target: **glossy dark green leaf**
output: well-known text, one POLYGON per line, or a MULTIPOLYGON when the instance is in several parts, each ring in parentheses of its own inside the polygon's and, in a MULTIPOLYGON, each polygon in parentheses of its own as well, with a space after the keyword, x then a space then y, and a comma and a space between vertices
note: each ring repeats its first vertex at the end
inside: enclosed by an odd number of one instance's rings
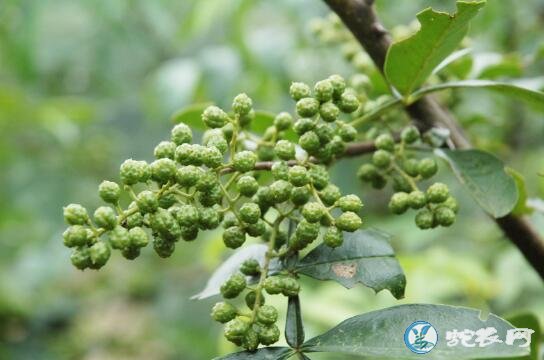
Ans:
POLYGON ((485 347, 464 347, 460 343, 455 346, 448 346, 447 333, 455 330, 462 331, 466 329, 474 331, 484 328, 492 327, 496 329, 499 339, 506 340, 506 332, 514 327, 506 321, 492 314, 485 321, 480 319, 478 310, 453 306, 439 305, 412 304, 393 307, 356 316, 346 320, 327 332, 306 342, 303 346, 304 352, 327 352, 361 356, 393 358, 397 359, 408 358, 443 359, 483 359, 512 356, 523 356, 528 354, 528 348, 520 348, 517 343, 512 346, 501 343, 495 343, 485 347), (404 341, 404 335, 407 328, 416 321, 427 321, 436 329, 438 336, 435 347, 428 354, 420 355, 412 352, 406 345, 404 341))
POLYGON ((406 284, 404 273, 395 257, 394 252, 389 242, 391 236, 376 230, 370 229, 362 230, 352 233, 344 233, 344 240, 343 245, 334 249, 322 244, 315 248, 302 259, 297 266, 298 272, 320 280, 335 280, 347 288, 351 288, 359 282, 377 292, 387 288, 396 298, 403 298, 406 284))
POLYGON ((301 313, 300 300, 298 296, 288 297, 288 304, 286 321, 285 330, 285 337, 287 342, 290 346, 294 348, 298 348, 303 343, 305 338, 304 329, 301 313))
POLYGON ((537 110, 544 111, 544 92, 538 91, 527 86, 525 86, 531 82, 524 79, 513 80, 510 82, 500 82, 488 80, 466 80, 444 83, 422 88, 412 94, 412 98, 416 99, 426 94, 448 89, 461 88, 467 88, 489 90, 505 96, 523 101, 529 104, 537 110))
POLYGON ((292 350, 286 347, 268 347, 266 348, 262 348, 254 352, 243 351, 227 355, 228 356, 214 358, 214 360, 284 360, 288 358, 292 355, 292 350))
POLYGON ((201 113, 209 106, 214 104, 207 101, 207 103, 202 103, 191 105, 180 110, 174 113, 171 118, 171 121, 176 124, 182 122, 188 125, 193 129, 198 130, 206 130, 206 126, 201 119, 201 113))
POLYGON ((471 195, 480 205, 485 211, 496 218, 504 216, 511 212, 517 204, 518 198, 518 191, 514 179, 506 173, 504 164, 492 154, 479 150, 445 150, 439 149, 435 152, 447 161, 460 181, 466 188, 471 195))
MULTIPOLYGON (((236 250, 228 259, 217 268, 209 279, 204 289, 199 293, 193 296, 192 299, 204 299, 219 294, 220 286, 232 275, 238 272, 240 266, 245 260, 254 259, 258 261, 263 266, 265 254, 268 250, 267 246, 263 244, 253 244, 236 250)), ((277 261, 273 261, 270 267, 274 269, 272 273, 279 271, 281 264, 277 261)), ((248 277, 247 279, 250 283, 255 282, 257 278, 248 277)))
POLYGON ((453 15, 428 8, 418 14, 417 18, 421 25, 420 30, 410 37, 393 44, 388 51, 384 67, 384 71, 388 80, 402 95, 407 96, 425 82, 434 69, 458 47, 468 30, 469 22, 484 5, 486 1, 470 2, 457 1, 457 12, 453 15))

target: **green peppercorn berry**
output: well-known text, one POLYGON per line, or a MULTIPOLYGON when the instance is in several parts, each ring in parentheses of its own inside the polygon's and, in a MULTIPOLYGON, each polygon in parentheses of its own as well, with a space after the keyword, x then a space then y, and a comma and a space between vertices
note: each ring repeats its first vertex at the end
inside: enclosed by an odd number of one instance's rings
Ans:
POLYGON ((190 165, 192 164, 195 157, 195 153, 194 148, 192 144, 185 143, 178 146, 177 147, 175 153, 175 160, 179 163, 183 165, 190 165))
POLYGON ((245 93, 241 93, 235 97, 232 104, 232 108, 234 112, 235 113, 239 115, 244 115, 248 114, 251 110, 253 105, 252 102, 251 98, 246 94, 245 93))
POLYGON ((266 346, 276 343, 279 339, 280 335, 280 331, 276 325, 272 325, 268 326, 263 326, 259 328, 258 335, 260 343, 261 343, 266 346))
POLYGON ((255 276, 260 274, 260 265, 258 261, 254 259, 248 259, 243 262, 240 267, 240 273, 241 271, 244 275, 251 276, 255 276))
POLYGON ((297 101, 296 106, 296 110, 297 114, 301 117, 312 117, 318 113, 319 109, 319 101, 315 99, 310 97, 306 97, 301 99, 297 101))
POLYGON ((220 151, 220 150, 215 147, 205 147, 203 150, 203 163, 209 168, 214 169, 218 167, 222 164, 223 160, 223 155, 220 151))
POLYGON ((183 166, 178 169, 176 173, 176 182, 183 187, 189 188, 196 185, 201 176, 203 171, 199 168, 193 165, 186 165, 188 166, 183 166))
POLYGON ((438 170, 438 166, 436 162, 433 158, 426 158, 421 160, 420 160, 418 164, 418 172, 422 177, 422 178, 426 179, 430 178, 436 174, 438 170))
POLYGON ((389 133, 385 133, 378 136, 375 140, 375 145, 377 149, 393 152, 394 150, 395 142, 393 138, 389 133))
POLYGON ((175 250, 175 242, 169 241, 160 237, 155 236, 153 242, 153 248, 157 255, 162 258, 167 258, 171 256, 175 250))
POLYGON ((287 140, 279 140, 276 144, 274 149, 276 154, 280 159, 285 160, 290 160, 295 158, 295 145, 291 142, 287 140))
POLYGON ((89 249, 89 253, 91 261, 90 267, 94 269, 98 269, 106 264, 111 254, 110 248, 105 242, 99 241, 91 246, 89 249))
POLYGON ((84 207, 78 204, 70 204, 63 208, 63 215, 66 222, 71 225, 85 225, 89 219, 87 211, 84 207))
POLYGON ((343 141, 348 142, 354 141, 356 138, 358 133, 357 131, 352 125, 348 124, 342 123, 342 125, 338 127, 337 131, 339 136, 341 137, 343 141))
POLYGON ((336 226, 341 230, 349 232, 354 232, 358 230, 362 225, 362 221, 360 217, 354 212, 348 211, 340 215, 335 221, 336 226))
POLYGON ((256 154, 250 151, 245 150, 237 153, 234 156, 233 162, 233 166, 236 171, 244 173, 253 170, 255 166, 257 159, 256 154))
POLYGON ((147 234, 143 228, 139 227, 134 227, 128 231, 128 242, 130 247, 135 248, 142 248, 147 246, 149 242, 149 239, 147 234))
POLYGON ((446 227, 451 226, 455 221, 456 216, 454 211, 450 208, 446 206, 442 205, 434 209, 434 218, 437 224, 446 227))
POLYGON ((442 205, 448 207, 456 214, 457 214, 459 210, 459 206, 457 201, 454 197, 450 196, 448 198, 442 205))
POLYGON ((269 188, 270 188, 271 193, 274 203, 281 203, 288 200, 290 197, 293 186, 288 182, 284 180, 277 180, 271 184, 269 188))
POLYGON ((191 143, 192 139, 192 133, 191 129, 187 125, 183 123, 180 123, 173 127, 171 131, 171 141, 177 145, 180 145, 186 143, 191 143))
POLYGON ((266 225, 264 221, 260 219, 257 223, 253 224, 245 224, 244 228, 247 234, 251 236, 256 237, 263 235, 266 231, 266 225))
POLYGON ((243 338, 248 331, 250 327, 249 321, 242 317, 238 316, 226 323, 224 330, 224 334, 227 340, 240 344, 243 338))
POLYGON ((423 229, 423 230, 428 229, 434 227, 434 217, 433 212, 428 209, 424 208, 417 213, 415 217, 415 222, 418 228, 423 229))
POLYGON ((446 201, 448 199, 449 195, 449 190, 447 185, 442 183, 434 183, 427 189, 426 193, 428 201, 432 203, 442 203, 446 201))
POLYGON ((369 182, 380 176, 380 175, 377 169, 374 165, 370 164, 364 164, 359 167, 359 168, 357 172, 357 176, 360 180, 364 181, 369 182))
POLYGON ((257 148, 257 156, 260 161, 271 161, 274 159, 275 153, 274 148, 272 145, 266 144, 259 144, 257 148))
POLYGON ((263 284, 263 286, 265 290, 268 294, 273 295, 278 294, 282 292, 282 285, 281 278, 278 276, 272 276, 266 278, 263 284))
POLYGON ((196 189, 202 192, 205 192, 210 190, 218 186, 218 179, 216 173, 215 173, 211 171, 205 171, 201 173, 201 174, 196 185, 195 184, 196 189))
POLYGON ((390 211, 395 214, 401 214, 405 212, 408 208, 410 204, 410 199, 409 195, 405 192, 398 192, 394 194, 391 198, 388 206, 390 211))
POLYGON ((194 224, 195 225, 187 226, 181 226, 181 236, 184 241, 192 241, 196 239, 198 237, 199 229, 198 225, 194 224))
POLYGON ((341 197, 341 193, 339 188, 335 185, 333 184, 329 184, 323 189, 319 192, 319 196, 320 198, 326 206, 331 206, 336 203, 337 200, 341 197))
POLYGON ((202 120, 205 124, 207 126, 211 128, 218 128, 222 127, 226 124, 229 119, 228 115, 220 108, 216 106, 210 106, 206 108, 202 114, 202 120))
POLYGON ((340 136, 336 135, 335 135, 329 144, 330 145, 331 153, 335 156, 339 156, 345 153, 346 147, 346 145, 344 141, 340 136))
POLYGON ((425 195, 422 191, 417 190, 410 192, 408 195, 408 206, 413 209, 419 209, 425 206, 427 202, 426 196, 425 195))
POLYGON ((144 190, 138 194, 136 202, 139 209, 141 213, 146 214, 155 212, 159 208, 157 196, 153 192, 148 190, 144 190))
POLYGON ((322 145, 313 155, 321 162, 327 164, 332 160, 333 156, 331 148, 330 143, 329 143, 322 145))
POLYGON ((310 179, 307 169, 304 166, 296 165, 289 169, 288 176, 290 183, 297 187, 303 186, 309 183, 310 179))
POLYGON ((191 149, 189 159, 189 164, 196 165, 194 166, 199 166, 203 164, 204 162, 204 157, 205 147, 199 144, 191 144, 191 149))
POLYGON ((260 342, 259 341, 259 337, 257 332, 251 328, 249 328, 242 340, 242 347, 243 347, 250 352, 251 352, 255 351, 258 347, 260 342))
POLYGON ((220 217, 218 212, 213 208, 207 207, 209 208, 204 208, 200 209, 198 225, 203 230, 210 230, 214 229, 218 227, 221 221, 220 217))
POLYGON ((206 146, 210 147, 214 147, 218 149, 221 153, 221 154, 225 154, 228 149, 228 144, 223 135, 221 134, 222 135, 218 135, 210 136, 210 137, 205 144, 206 146))
POLYGON ((341 95, 339 103, 338 101, 338 106, 341 111, 345 113, 352 113, 356 111, 359 107, 360 103, 356 95, 352 93, 346 92, 345 92, 341 95))
POLYGON ((168 209, 172 206, 178 201, 174 193, 170 192, 166 192, 161 195, 158 200, 159 206, 160 207, 164 209, 168 209))
POLYGON ((282 289, 282 294, 285 296, 297 296, 300 290, 300 285, 296 279, 292 277, 284 277, 280 279, 280 281, 282 289))
POLYGON ((237 310, 234 306, 229 303, 223 302, 217 302, 213 307, 211 313, 211 317, 216 321, 222 323, 226 323, 234 319, 237 314, 237 310))
POLYGON ((308 222, 313 223, 319 222, 324 215, 325 215, 325 211, 326 211, 322 205, 316 202, 310 202, 305 204, 301 212, 302 215, 308 222))
POLYGON ((273 204, 274 204, 274 197, 272 191, 269 186, 265 186, 259 188, 255 196, 254 195, 255 200, 253 200, 261 206, 261 211, 264 215, 265 211, 262 209, 273 204))
POLYGON ((239 215, 242 221, 243 221, 248 224, 253 224, 257 223, 261 215, 260 207, 255 203, 247 203, 243 204, 239 210, 239 215))
POLYGON ((88 235, 87 228, 81 225, 72 225, 65 230, 63 234, 63 241, 65 246, 70 248, 71 247, 82 246, 86 244, 88 239, 88 235))
MULTIPOLYGON (((257 292, 253 291, 251 291, 247 293, 245 297, 245 302, 248 307, 248 308, 253 309, 255 305, 257 292)), ((261 294, 259 298, 259 306, 263 305, 265 303, 265 299, 261 292, 261 294)))
POLYGON ((334 135, 334 131, 331 125, 322 123, 317 126, 314 130, 314 131, 318 136, 321 143, 321 144, 325 144, 329 143, 332 139, 334 135))
POLYGON ((257 191, 259 189, 259 185, 257 181, 253 176, 249 175, 245 175, 241 177, 240 177, 237 182, 237 188, 241 195, 248 197, 250 197, 254 195, 257 191))
POLYGON ((162 141, 155 147, 154 152, 154 157, 158 159, 163 158, 167 158, 174 159, 176 147, 176 144, 172 142, 168 141, 162 141))
POLYGON ((371 181, 371 186, 375 189, 382 189, 386 186, 387 182, 387 180, 383 175, 379 174, 374 178, 371 181))
POLYGON ((416 159, 410 158, 409 159, 405 159, 402 163, 402 167, 405 172, 411 177, 415 177, 419 175, 419 163, 416 159))
POLYGON ((121 251, 122 256, 126 259, 129 260, 133 260, 137 258, 140 254, 141 253, 140 248, 137 248, 129 246, 130 247, 123 248, 121 251))
POLYGON ((330 80, 326 79, 327 80, 322 80, 317 82, 314 87, 315 98, 319 101, 323 103, 331 100, 333 95, 334 88, 332 83, 330 80))
POLYGON ((306 84, 301 82, 293 82, 290 87, 289 92, 293 100, 297 101, 303 98, 307 98, 311 95, 311 91, 310 87, 306 84))
POLYGON ((311 194, 310 189, 306 186, 302 186, 304 187, 294 187, 291 192, 290 198, 292 203, 296 206, 299 206, 304 204, 308 202, 310 198, 311 194))
POLYGON ((411 182, 402 174, 393 174, 391 177, 393 181, 392 187, 395 192, 411 192, 413 189, 411 182))
POLYGON ((113 249, 121 250, 129 245, 129 234, 127 229, 123 227, 118 225, 110 232, 109 236, 109 240, 110 244, 113 249))
POLYGON ((223 233, 223 241, 225 245, 229 248, 235 249, 239 247, 244 243, 246 239, 246 235, 242 228, 238 226, 234 226, 226 229, 223 233))
POLYGON ((341 95, 342 95, 346 88, 346 83, 343 77, 339 75, 335 74, 331 75, 328 79, 330 81, 333 87, 333 98, 336 99, 340 99, 341 95))
POLYGON ((403 129, 401 133, 401 140, 407 144, 411 144, 417 141, 420 137, 420 133, 417 127, 416 127, 412 125, 403 129))
POLYGON ((310 243, 318 237, 320 228, 320 223, 310 223, 307 219, 302 219, 298 224, 295 231, 296 237, 306 243, 310 243))
POLYGON ((372 157, 372 161, 375 166, 379 168, 385 169, 386 168, 391 164, 392 159, 392 155, 390 152, 383 150, 378 150, 376 151, 375 151, 372 157))
POLYGON ((257 321, 261 323, 261 324, 268 325, 274 324, 277 320, 278 316, 277 310, 272 306, 268 305, 264 305, 259 308, 257 312, 257 321))
POLYGON ((318 151, 321 145, 320 140, 317 134, 313 131, 309 131, 300 136, 300 137, 298 142, 302 149, 303 149, 309 153, 312 154, 318 151))
POLYGON ((173 241, 177 241, 180 235, 180 228, 178 223, 170 211, 160 208, 150 217, 150 226, 154 231, 158 233, 162 236, 167 240, 173 241))
POLYGON ((280 112, 274 119, 274 125, 278 131, 281 131, 289 129, 293 123, 293 119, 291 115, 289 113, 285 112, 280 112))
POLYGON ((99 195, 105 202, 115 204, 118 202, 120 195, 120 188, 118 184, 114 182, 104 180, 99 186, 99 195))
POLYGON ((295 122, 293 129, 298 135, 302 135, 307 132, 310 131, 315 128, 315 121, 309 118, 301 118, 295 122))
MULTIPOLYGON (((126 227, 130 229, 138 226, 142 226, 143 224, 143 215, 139 212, 137 212, 133 214, 126 217, 125 223, 126 227)), ((135 202, 133 206, 136 206, 135 202)))
POLYGON ((83 270, 91 266, 92 262, 91 261, 89 248, 82 247, 74 249, 70 257, 71 262, 74 266, 75 267, 80 270, 83 270))
POLYGON ((287 163, 283 161, 278 161, 274 162, 271 168, 272 175, 275 180, 288 180, 289 178, 289 167, 287 163))
POLYGON ((238 122, 241 128, 246 127, 255 119, 255 112, 252 108, 247 114, 240 114, 238 118, 238 122))
POLYGON ((156 160, 150 164, 152 179, 161 184, 163 184, 174 178, 176 174, 177 170, 176 164, 173 160, 167 158, 163 158, 156 160))
POLYGON ((128 185, 132 185, 141 182, 145 182, 149 179, 151 175, 151 171, 148 164, 144 161, 139 161, 128 159, 123 162, 120 167, 120 177, 123 183, 128 185))
POLYGON ((320 190, 324 189, 328 184, 330 180, 328 171, 327 171, 325 167, 318 165, 314 165, 309 169, 309 173, 311 181, 315 189, 320 190))
POLYGON ((221 285, 220 290, 221 294, 224 298, 229 299, 237 297, 246 287, 246 280, 244 275, 238 273, 232 275, 225 283, 221 285))
POLYGON ((344 212, 350 211, 356 213, 357 213, 362 209, 363 205, 361 200, 357 195, 352 194, 343 196, 337 200, 336 205, 344 212))
POLYGON ((323 238, 323 240, 324 244, 332 248, 335 248, 341 246, 343 242, 343 234, 341 230, 334 226, 332 226, 327 229, 323 238))
POLYGON ((115 212, 112 208, 105 206, 101 206, 95 210, 93 217, 94 221, 96 225, 103 228, 107 230, 112 230, 116 226, 117 222, 117 217, 115 212))

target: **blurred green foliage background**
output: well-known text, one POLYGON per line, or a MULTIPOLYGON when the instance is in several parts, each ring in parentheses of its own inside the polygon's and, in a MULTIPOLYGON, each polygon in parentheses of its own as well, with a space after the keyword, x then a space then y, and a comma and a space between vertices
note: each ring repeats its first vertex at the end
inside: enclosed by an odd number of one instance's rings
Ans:
MULTIPOLYGON (((327 9, 319 0, 155 0, 4 0, 0 1, 0 249, 0 359, 208 359, 234 350, 221 337, 221 329, 207 316, 214 299, 197 302, 188 299, 202 287, 210 273, 228 253, 216 232, 191 243, 181 244, 171 259, 161 260, 148 249, 133 263, 116 254, 101 272, 75 270, 69 262, 69 251, 62 246, 62 205, 76 201, 93 208, 99 204, 96 187, 103 178, 116 180, 119 163, 130 157, 151 160, 154 145, 169 136, 170 113, 193 102, 211 101, 227 106, 234 95, 244 90, 254 99, 257 108, 277 112, 294 108, 286 92, 291 80, 314 81, 336 72, 348 77, 354 70, 343 60, 338 49, 321 45, 310 33, 307 25, 313 17, 327 15, 327 9)), ((523 258, 457 184, 445 167, 441 179, 452 186, 463 207, 454 227, 424 233, 412 225, 412 216, 394 217, 387 214, 387 195, 363 187, 353 180, 360 159, 353 159, 333 168, 335 181, 347 191, 359 193, 365 201, 365 222, 394 235, 394 245, 408 278, 407 296, 401 303, 422 302, 472 306, 504 316, 518 312, 534 312, 544 324, 544 286, 523 258)), ((544 197, 544 181, 536 173, 544 169, 544 118, 520 105, 482 92, 466 92, 445 95, 478 146, 491 150, 526 176, 530 197, 544 197)), ((487 66, 487 77, 536 77, 543 73, 544 5, 541 0, 491 0, 473 24, 469 44, 487 66)), ((377 294, 361 287, 346 291, 337 284, 307 280, 301 297, 308 336, 316 335, 347 317, 399 303, 387 292, 377 294)), ((400 24, 409 25, 419 10, 429 5, 452 11, 454 1, 377 1, 380 16, 390 29, 400 24)), ((544 234, 544 215, 535 212, 530 218, 544 234)))

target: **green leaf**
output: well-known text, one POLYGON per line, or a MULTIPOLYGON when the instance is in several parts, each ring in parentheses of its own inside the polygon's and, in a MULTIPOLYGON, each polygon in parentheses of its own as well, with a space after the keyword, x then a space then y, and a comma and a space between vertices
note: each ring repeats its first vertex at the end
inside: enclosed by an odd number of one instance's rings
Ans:
POLYGON ((521 79, 513 80, 510 82, 499 82, 488 80, 475 80, 465 80, 440 84, 422 88, 412 94, 412 101, 419 98, 424 95, 431 93, 448 89, 461 88, 469 88, 490 90, 508 97, 524 101, 531 105, 537 110, 544 111, 544 92, 534 90, 525 85, 530 85, 530 79, 521 79))
POLYGON ((417 33, 410 37, 393 44, 388 51, 384 67, 384 71, 387 79, 402 95, 407 96, 415 89, 422 85, 435 68, 455 50, 467 33, 469 22, 485 4, 485 1, 473 2, 457 1, 457 12, 453 15, 428 8, 418 14, 417 18, 421 25, 421 29, 417 33))
POLYGON ((464 185, 471 195, 485 211, 496 218, 502 217, 510 213, 514 208, 518 201, 518 193, 514 179, 506 173, 504 164, 492 154, 478 150, 448 150, 436 149, 435 153, 446 160, 450 165, 460 182, 464 185))
POLYGON ((209 106, 214 104, 210 102, 200 103, 191 105, 180 110, 174 113, 171 118, 171 121, 176 124, 182 122, 189 126, 193 129, 202 130, 206 130, 205 125, 201 119, 201 113, 209 106))
POLYGON ((305 336, 304 332, 304 328, 301 315, 300 300, 298 296, 294 296, 288 298, 287 318, 286 316, 285 336, 286 340, 289 345, 294 348, 298 348, 304 341, 305 336))
POLYGON ((531 354, 528 356, 520 358, 510 358, 504 360, 539 360, 540 346, 540 340, 542 336, 542 330, 540 326, 539 320, 534 314, 528 313, 523 314, 519 314, 506 319, 513 325, 518 328, 524 328, 531 329, 535 331, 531 337, 531 347, 530 345, 531 354))
POLYGON ((469 329, 475 331, 483 328, 494 327, 500 339, 504 340, 508 330, 514 328, 508 322, 492 314, 485 321, 480 319, 478 310, 452 306, 440 305, 411 304, 393 307, 356 316, 346 320, 327 332, 308 341, 303 346, 303 350, 307 352, 329 352, 362 356, 396 358, 455 359, 489 358, 511 356, 523 356, 528 354, 528 349, 497 343, 484 347, 478 347, 448 346, 446 336, 448 331, 469 329), (435 347, 428 353, 424 355, 419 355, 411 352, 405 344, 404 339, 404 334, 407 328, 416 321, 427 321, 436 329, 438 336, 435 347))
POLYGON ((297 265, 297 271, 308 276, 321 280, 335 280, 347 288, 351 288, 360 282, 378 292, 386 288, 397 298, 403 298, 406 284, 405 276, 399 264, 394 255, 394 251, 389 243, 390 235, 376 230, 368 230, 362 230, 352 233, 344 233, 344 241, 342 246, 333 249, 323 244, 319 245, 304 257, 297 265))
POLYGON ((528 199, 528 195, 524 176, 520 173, 512 168, 506 166, 505 170, 515 181, 518 192, 518 200, 512 212, 515 215, 522 215, 529 214, 533 213, 534 209, 527 204, 528 199))
MULTIPOLYGON (((241 264, 246 260, 251 259, 257 260, 263 266, 265 255, 268 250, 268 246, 261 244, 255 244, 246 246, 236 251, 223 263, 216 269, 208 281, 204 289, 200 292, 191 298, 200 300, 219 294, 221 285, 232 275, 238 272, 241 264)), ((280 270, 280 263, 275 259, 270 265, 272 274, 280 270)), ((249 283, 253 283, 257 281, 257 277, 248 277, 247 279, 249 283)))
POLYGON ((228 356, 214 358, 213 360, 284 360, 292 355, 292 350, 286 347, 269 347, 265 348, 262 348, 254 352, 243 351, 227 355, 228 356))

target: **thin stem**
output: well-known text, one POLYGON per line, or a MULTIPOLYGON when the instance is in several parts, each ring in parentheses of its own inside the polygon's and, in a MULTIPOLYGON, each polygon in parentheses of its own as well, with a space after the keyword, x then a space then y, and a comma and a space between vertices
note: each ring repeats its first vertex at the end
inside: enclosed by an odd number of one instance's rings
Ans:
POLYGON ((403 100, 399 98, 394 98, 387 101, 373 109, 369 112, 358 118, 354 120, 350 123, 352 126, 357 127, 376 119, 393 108, 403 104, 403 100))

